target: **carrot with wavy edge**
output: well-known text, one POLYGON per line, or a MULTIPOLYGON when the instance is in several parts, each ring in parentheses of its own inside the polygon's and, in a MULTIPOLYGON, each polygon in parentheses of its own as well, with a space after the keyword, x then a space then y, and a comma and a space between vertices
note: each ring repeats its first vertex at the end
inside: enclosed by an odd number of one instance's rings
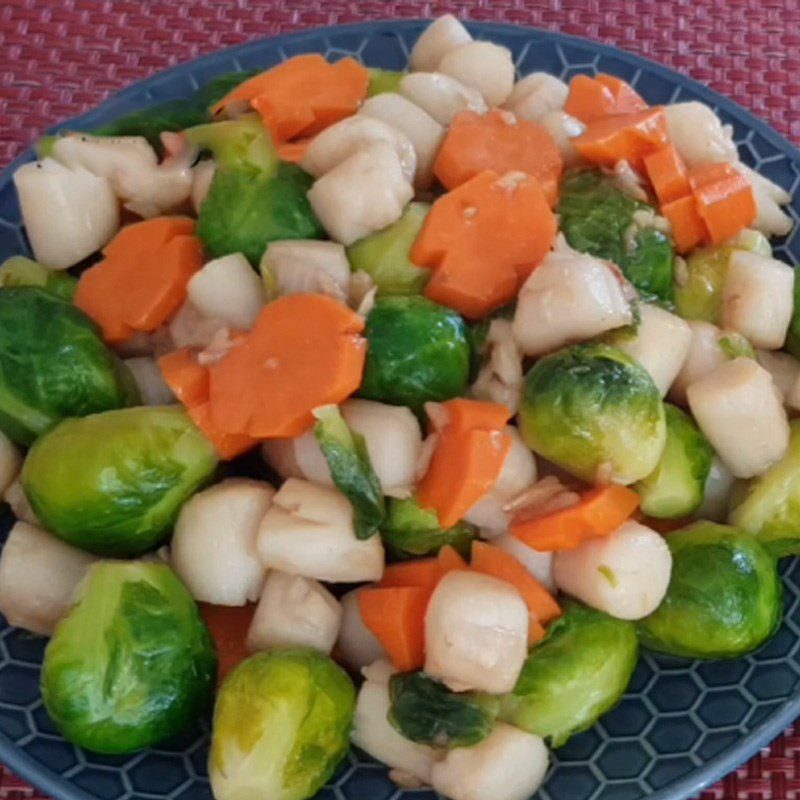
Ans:
POLYGON ((757 213, 755 198, 751 184, 746 177, 731 165, 726 163, 700 164, 689 171, 689 179, 698 214, 705 224, 711 244, 718 244, 732 237, 750 225, 756 217, 757 213))
POLYGON ((614 76, 601 73, 594 78, 581 74, 572 79, 568 96, 564 108, 565 112, 586 123, 614 115, 633 113, 647 109, 648 105, 628 83, 614 76))

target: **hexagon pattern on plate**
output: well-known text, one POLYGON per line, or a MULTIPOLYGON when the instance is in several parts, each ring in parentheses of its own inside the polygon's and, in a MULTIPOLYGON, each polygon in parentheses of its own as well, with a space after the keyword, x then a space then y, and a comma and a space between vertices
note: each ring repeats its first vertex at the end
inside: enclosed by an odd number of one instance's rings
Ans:
MULTIPOLYGON (((739 661, 695 663, 648 655, 642 659, 623 702, 591 730, 574 738, 555 754, 553 769, 537 797, 543 800, 677 800, 692 795, 754 752, 800 712, 800 566, 793 560, 781 565, 785 584, 785 621, 773 640, 756 653, 739 661)), ((0 617, 0 753, 13 767, 60 797, 109 800, 205 800, 210 797, 206 769, 207 725, 161 747, 129 757, 101 757, 80 751, 59 737, 43 708, 37 684, 45 641, 8 627, 0 617)), ((800 182, 800 159, 786 142, 739 107, 683 77, 631 55, 570 37, 501 25, 472 25, 477 38, 490 38, 513 49, 520 76, 541 69, 568 79, 577 73, 609 72, 628 79, 651 104, 697 99, 710 103, 733 128, 743 159, 794 194, 800 182)), ((290 35, 238 47, 174 69, 128 89, 79 120, 60 126, 86 129, 154 102, 184 96, 219 72, 272 65, 299 52, 317 51, 333 58, 352 55, 369 65, 398 70, 406 66, 409 48, 423 26, 418 22, 366 24, 290 35)), ((388 781, 384 767, 354 750, 318 800, 433 800, 437 796, 431 791, 403 792, 388 781)), ((0 259, 27 249, 9 170, 0 177, 0 259)), ((800 231, 796 231, 775 250, 786 261, 800 260, 800 231)), ((800 199, 798 195, 790 211, 797 222, 800 199)), ((0 519, 0 529, 8 530, 10 517, 0 519)))

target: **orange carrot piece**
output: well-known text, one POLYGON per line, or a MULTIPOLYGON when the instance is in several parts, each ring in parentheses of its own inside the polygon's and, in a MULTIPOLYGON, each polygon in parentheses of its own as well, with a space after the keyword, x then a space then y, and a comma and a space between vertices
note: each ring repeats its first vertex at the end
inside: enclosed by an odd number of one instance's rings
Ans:
POLYGON ((234 101, 247 102, 259 113, 277 141, 287 141, 300 136, 311 136, 338 121, 355 113, 366 96, 369 83, 369 74, 366 68, 350 57, 331 64, 317 53, 294 57, 242 83, 215 105, 213 110, 216 114, 234 101))
POLYGON ((105 259, 84 272, 80 279, 75 299, 75 304, 100 325, 105 339, 112 343, 124 342, 137 331, 151 332, 166 321, 185 300, 188 281, 202 266, 202 247, 194 232, 194 221, 181 217, 159 217, 124 227, 104 250, 105 259))
POLYGON ((433 273, 425 292, 430 299, 457 310, 468 318, 477 319, 512 300, 523 282, 549 251, 555 241, 556 221, 538 181, 521 173, 508 173, 502 177, 491 171, 485 171, 441 197, 434 204, 412 249, 411 258, 416 265, 432 269, 433 273))
POLYGON ((424 663, 424 638, 425 614, 432 591, 432 587, 392 587, 390 588, 366 588, 361 590, 358 596, 360 610, 364 624, 377 638, 389 655, 395 667, 401 671, 413 671, 421 668, 424 663))
POLYGON ((662 107, 654 107, 634 113, 610 116, 589 123, 585 132, 572 140, 579 153, 590 162, 612 167, 621 160, 625 160, 636 169, 642 170, 644 157, 668 143, 666 117, 662 107))
POLYGON ((282 297, 268 304, 261 313, 253 328, 240 343, 209 368, 211 419, 219 430, 228 433, 247 434, 258 439, 299 436, 314 423, 313 409, 323 405, 340 403, 357 390, 361 382, 366 351, 366 341, 360 335, 364 327, 364 319, 339 301, 322 294, 294 294, 282 297))
POLYGON ((428 587, 435 585, 441 576, 439 561, 435 558, 415 560, 393 564, 386 567, 382 578, 377 585, 382 588, 401 587, 405 586, 428 587))
POLYGON ((444 408, 455 407, 455 424, 448 423, 443 428, 428 469, 418 486, 417 498, 421 507, 435 510, 442 528, 448 528, 457 523, 497 480, 511 446, 511 439, 502 429, 512 413, 506 408, 498 404, 460 399, 443 403, 444 408), (503 410, 498 417, 498 409, 503 410))
POLYGON ((706 226, 698 212, 694 196, 690 194, 672 201, 661 206, 661 214, 670 221, 676 251, 682 255, 687 253, 709 238, 706 226))
POLYGON ((725 241, 750 225, 756 217, 757 212, 755 199, 752 187, 748 179, 731 165, 722 163, 701 164, 689 171, 689 179, 698 212, 708 231, 710 242, 716 244, 725 241))
POLYGON ((526 518, 524 510, 515 516, 511 524, 511 533, 525 544, 537 550, 546 552, 573 549, 588 539, 610 534, 622 525, 639 506, 640 499, 637 493, 626 487, 612 484, 586 492, 578 505, 560 510, 542 517, 526 518))
POLYGON ((195 424, 214 446, 221 460, 228 461, 254 448, 260 440, 246 434, 228 433, 221 430, 214 423, 209 402, 187 406, 187 412, 195 424))
POLYGON ((545 624, 561 615, 561 609, 557 602, 542 584, 534 578, 514 556, 486 542, 474 541, 472 547, 471 568, 476 571, 503 580, 516 588, 525 601, 532 617, 540 623, 545 624))
POLYGON ((209 394, 209 375, 207 367, 199 364, 195 352, 190 348, 184 347, 165 355, 158 359, 158 365, 167 384, 180 402, 187 406, 196 405, 207 401, 209 394))
POLYGON ((248 658, 250 654, 246 648, 246 639, 256 608, 256 603, 238 607, 222 606, 205 603, 198 603, 200 613, 213 639, 218 659, 217 681, 219 686, 228 673, 237 665, 248 658))
POLYGON ((528 644, 530 648, 541 642, 546 636, 546 630, 543 625, 532 616, 530 616, 529 625, 528 644))
POLYGON ((281 160, 299 164, 302 160, 312 140, 310 137, 293 142, 286 142, 278 144, 277 149, 278 156, 281 160))
POLYGON ((624 80, 605 74, 601 74, 594 78, 580 74, 571 80, 569 94, 564 108, 565 112, 586 123, 592 122, 613 115, 633 113, 647 109, 648 105, 624 80))
POLYGON ((461 555, 450 545, 446 545, 439 550, 437 557, 439 576, 440 578, 452 571, 465 571, 469 570, 469 565, 461 555))
POLYGON ((685 163, 673 144, 669 144, 644 157, 645 169, 659 202, 663 205, 690 194, 691 188, 685 163))
POLYGON ((563 165, 563 160, 553 137, 547 129, 540 125, 517 117, 508 111, 496 109, 483 116, 467 110, 456 115, 440 148, 433 167, 435 175, 447 189, 454 189, 487 169, 502 174, 514 171, 527 173, 538 180, 551 207, 556 206, 563 165))

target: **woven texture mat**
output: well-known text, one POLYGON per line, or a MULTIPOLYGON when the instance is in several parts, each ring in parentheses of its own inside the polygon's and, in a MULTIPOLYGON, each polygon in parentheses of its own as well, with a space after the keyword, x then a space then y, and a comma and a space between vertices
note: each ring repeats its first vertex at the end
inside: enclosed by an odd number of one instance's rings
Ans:
MULTIPOLYGON (((89 109, 118 89, 172 65, 218 49, 268 35, 315 26, 383 18, 433 16, 448 11, 477 20, 489 20, 537 26, 596 39, 641 54, 686 73, 749 108, 795 142, 800 144, 800 2, 796 0, 458 0, 454 2, 309 0, 161 0, 157 3, 125 0, 0 0, 0 167, 11 161, 45 127, 89 109)), ((800 725, 795 726, 763 753, 703 795, 701 800, 800 800, 800 725)), ((36 791, 0 766, 0 800, 39 798, 36 791)))

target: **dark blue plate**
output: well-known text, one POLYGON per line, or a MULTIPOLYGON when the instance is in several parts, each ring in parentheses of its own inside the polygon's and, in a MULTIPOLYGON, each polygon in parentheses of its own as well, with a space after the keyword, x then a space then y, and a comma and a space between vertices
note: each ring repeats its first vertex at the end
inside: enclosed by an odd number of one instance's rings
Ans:
MULTIPOLYGON (((554 768, 536 798, 548 800, 680 800, 694 795, 753 755, 800 715, 800 568, 794 560, 783 564, 786 617, 776 636, 756 654, 733 662, 692 663, 645 655, 622 704, 556 754, 554 768)), ((44 641, 8 627, 0 617, 0 760, 57 800, 179 800, 207 800, 211 797, 206 778, 207 733, 197 730, 164 747, 125 758, 92 756, 65 742, 54 729, 42 705, 37 685, 44 641)), ((510 47, 522 75, 541 69, 567 79, 578 73, 608 72, 628 79, 651 104, 697 99, 716 107, 724 122, 732 124, 744 160, 795 195, 791 212, 796 223, 800 214, 800 155, 787 141, 742 108, 678 73, 613 48, 558 34, 498 24, 470 24, 473 34, 510 47)), ((88 129, 155 102, 183 97, 219 73, 237 69, 266 68, 300 52, 321 52, 333 58, 352 54, 371 66, 405 69, 409 48, 425 25, 419 21, 369 23, 315 30, 246 44, 177 67, 128 88, 93 111, 60 126, 76 130, 88 129)), ((388 779, 384 768, 355 751, 317 800, 434 800, 433 792, 400 792, 388 779)), ((0 175, 0 259, 27 250, 11 176, 16 166, 34 157, 30 151, 0 175)), ((800 260, 800 236, 797 231, 776 250, 790 264, 800 260)))

